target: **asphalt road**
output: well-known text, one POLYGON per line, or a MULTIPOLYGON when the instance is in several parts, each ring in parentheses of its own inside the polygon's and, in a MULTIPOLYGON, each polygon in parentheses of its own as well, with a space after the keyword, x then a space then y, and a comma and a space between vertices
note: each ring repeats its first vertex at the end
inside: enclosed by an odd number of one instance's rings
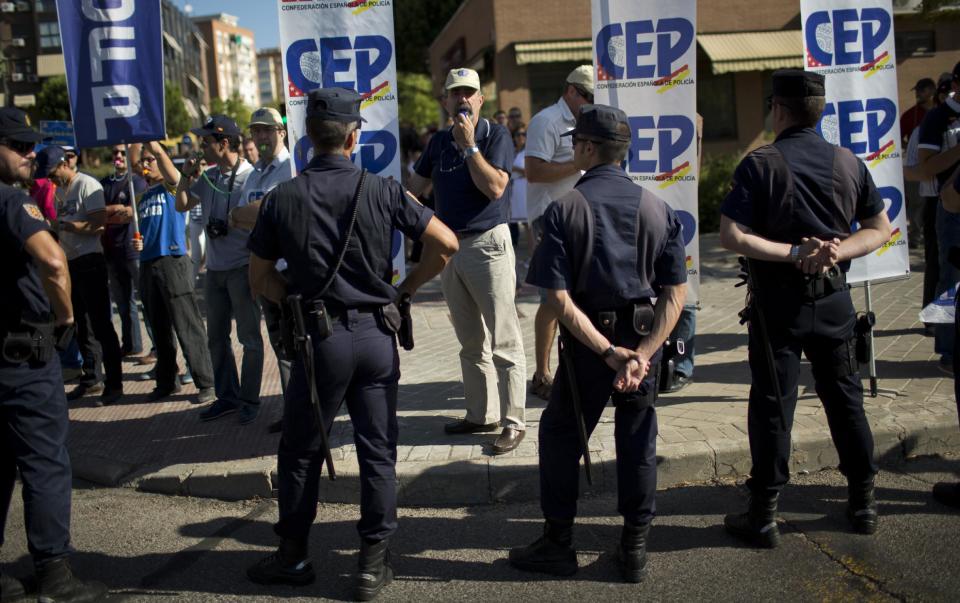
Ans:
MULTIPOLYGON (((637 586, 620 582, 612 552, 619 535, 620 520, 612 497, 583 499, 575 533, 581 570, 571 580, 521 573, 507 565, 507 549, 533 541, 541 530, 540 510, 536 504, 493 505, 463 508, 403 508, 393 547, 397 578, 379 600, 403 601, 684 600, 739 601, 786 599, 791 601, 888 600, 957 601, 960 597, 960 512, 937 504, 929 495, 931 483, 960 475, 960 459, 924 458, 882 472, 877 485, 882 515, 880 532, 871 538, 850 533, 843 515, 846 494, 844 478, 834 471, 796 477, 781 497, 782 545, 778 550, 761 551, 743 547, 722 531, 722 514, 744 507, 744 490, 730 484, 691 485, 658 493, 658 516, 651 534, 648 580, 637 586)), ((277 517, 275 500, 235 503, 144 494, 125 489, 78 489, 74 491, 73 528, 77 573, 109 583, 114 601, 240 601, 346 599, 350 593, 350 576, 355 566, 358 542, 354 526, 359 510, 353 505, 322 505, 310 540, 318 580, 312 587, 266 590, 245 580, 244 570, 276 545, 270 523, 277 517)), ((22 524, 22 507, 17 493, 10 513, 2 555, 3 571, 22 576, 30 570, 22 524)))

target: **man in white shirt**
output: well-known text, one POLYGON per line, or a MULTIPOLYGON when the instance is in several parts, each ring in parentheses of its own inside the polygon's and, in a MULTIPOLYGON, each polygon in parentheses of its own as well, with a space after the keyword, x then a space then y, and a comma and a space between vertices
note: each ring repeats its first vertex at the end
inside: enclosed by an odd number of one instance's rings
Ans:
POLYGON ((199 415, 202 421, 213 420, 238 411, 240 425, 252 422, 258 416, 264 352, 260 328, 260 310, 251 292, 248 275, 249 253, 246 247, 249 231, 228 226, 229 216, 233 209, 247 203, 242 193, 245 183, 254 170, 241 154, 242 131, 232 119, 224 115, 214 115, 200 128, 191 131, 200 138, 204 159, 213 167, 202 173, 195 158, 186 160, 176 196, 176 211, 187 211, 200 204, 207 238, 207 269, 205 298, 207 313, 207 336, 213 367, 217 399, 199 415), (237 337, 243 348, 242 366, 239 377, 230 338, 233 318, 237 324, 237 337))
MULTIPOLYGON (((562 95, 557 102, 534 115, 527 127, 527 139, 525 151, 525 166, 527 182, 527 202, 528 220, 535 240, 539 242, 542 232, 539 220, 550 203, 572 190, 583 173, 574 166, 572 137, 562 135, 575 127, 577 114, 582 106, 593 102, 594 74, 592 65, 582 65, 571 72, 566 79, 562 95)), ((535 319, 535 354, 536 366, 531 385, 531 393, 548 401, 552 384, 550 365, 550 355, 557 332, 557 319, 546 304, 540 303, 535 319)), ((541 291, 541 303, 545 294, 541 291)))
MULTIPOLYGON (((257 147, 259 159, 254 170, 246 180, 242 192, 245 204, 232 210, 230 216, 230 226, 252 231, 256 223, 262 198, 280 183, 292 178, 290 154, 285 145, 286 130, 279 112, 272 107, 263 107, 253 112, 249 126, 251 139, 257 147)), ((280 317, 280 306, 263 297, 259 298, 271 345, 277 357, 280 374, 281 388, 285 393, 290 374, 293 359, 287 358, 281 344, 280 317)), ((285 268, 286 263, 282 260, 276 263, 281 271, 285 268)), ((278 424, 273 424, 270 431, 279 431, 278 424)))

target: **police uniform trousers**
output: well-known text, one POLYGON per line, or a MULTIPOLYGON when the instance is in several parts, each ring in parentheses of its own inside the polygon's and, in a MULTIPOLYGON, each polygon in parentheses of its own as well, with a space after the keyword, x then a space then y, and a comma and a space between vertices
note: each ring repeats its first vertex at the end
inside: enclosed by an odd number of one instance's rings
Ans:
MULTIPOLYGON (((332 311, 333 331, 327 339, 318 342, 312 314, 305 314, 308 332, 313 338, 315 374, 318 395, 328 433, 341 404, 345 401, 352 422, 361 482, 361 518, 357 526, 360 537, 369 542, 384 540, 396 529, 396 451, 398 432, 396 412, 399 375, 399 359, 394 336, 383 324, 378 312, 348 310, 337 316, 332 311)), ((285 397, 281 439, 278 452, 279 518, 274 530, 280 537, 302 540, 307 538, 316 513, 324 457, 312 407, 303 363, 299 356, 294 362, 285 397)))
POLYGON ((3 541, 4 528, 15 483, 16 469, 20 470, 28 548, 36 564, 70 554, 70 519, 72 475, 66 443, 68 431, 68 408, 63 386, 60 363, 55 353, 48 363, 11 364, 0 359, 0 468, 0 546, 3 541))
POLYGON ((280 376, 281 392, 285 393, 289 382, 292 364, 286 353, 282 344, 281 306, 260 295, 258 299, 260 304, 269 340, 276 356, 280 376))
POLYGON ((756 325, 751 323, 749 331, 749 362, 752 379, 748 409, 748 430, 752 461, 751 476, 746 484, 751 491, 767 496, 777 493, 789 480, 790 437, 797 400, 801 350, 805 353, 811 365, 817 393, 824 407, 832 437, 840 460, 840 470, 852 485, 871 482, 878 470, 874 458, 874 441, 864 412, 862 384, 855 355, 854 328, 857 316, 848 290, 837 291, 815 300, 805 299, 796 289, 765 287, 761 292, 762 306, 775 362, 786 425, 782 425, 776 397, 762 341, 756 325))
MULTIPOLYGON (((573 353, 577 385, 588 436, 593 432, 608 401, 612 398, 615 406, 615 431, 618 498, 618 511, 631 525, 648 525, 655 514, 657 418, 654 405, 657 393, 656 383, 661 353, 657 353, 651 361, 650 368, 638 392, 627 394, 616 392, 612 386, 616 372, 609 368, 601 357, 570 336, 563 339, 573 353)), ((571 520, 576 516, 580 469, 579 464, 582 454, 565 361, 561 359, 549 402, 541 417, 539 429, 539 461, 541 496, 541 507, 545 518, 553 520, 571 520)), ((635 350, 641 338, 632 329, 632 313, 619 313, 614 337, 609 337, 616 345, 635 350)), ((599 468, 594 466, 594 476, 599 468)))

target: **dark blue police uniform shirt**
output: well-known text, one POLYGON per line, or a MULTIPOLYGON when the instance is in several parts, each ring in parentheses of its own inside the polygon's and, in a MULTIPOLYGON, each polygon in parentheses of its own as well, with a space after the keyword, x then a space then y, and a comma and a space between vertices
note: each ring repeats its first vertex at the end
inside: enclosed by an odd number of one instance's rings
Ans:
MULTIPOLYGON (((275 188, 264 197, 257 222, 248 242, 249 249, 262 259, 274 261, 284 258, 289 266, 286 272, 289 293, 300 293, 306 301, 316 297, 329 276, 342 247, 352 214, 352 203, 362 171, 348 159, 339 155, 317 155, 295 179, 300 197, 282 201, 275 188)), ((415 240, 419 239, 434 213, 410 198, 398 182, 368 172, 365 183, 366 193, 360 205, 355 229, 342 265, 332 285, 323 298, 335 308, 359 308, 385 305, 395 300, 397 291, 391 284, 393 272, 391 256, 393 228, 415 240)))
MULTIPOLYGON (((960 119, 960 100, 950 99, 927 113, 921 123, 918 141, 918 148, 933 151, 937 154, 949 150, 949 146, 944 139, 948 130, 957 130, 958 126, 955 120, 960 119)), ((937 180, 941 188, 956 168, 960 165, 959 161, 947 169, 937 174, 937 180)))
POLYGON ((31 257, 25 250, 26 241, 37 232, 50 230, 38 207, 26 193, 0 182, 0 254, 5 259, 0 264, 0 285, 4 293, 0 296, 0 333, 18 325, 21 318, 38 321, 47 319, 50 307, 31 257))
MULTIPOLYGON (((784 208, 782 191, 771 190, 771 168, 760 155, 764 149, 758 149, 743 159, 734 173, 732 188, 721 205, 722 214, 768 239, 798 245, 804 237, 815 237, 823 239, 846 238, 852 231, 852 222, 837 206, 834 196, 834 146, 825 140, 813 128, 790 128, 781 133, 773 144, 783 156, 794 179, 793 208, 784 208), (758 216, 777 215, 773 223, 758 223, 758 216)), ((858 220, 875 216, 885 209, 883 201, 869 172, 863 162, 857 159, 858 171, 854 178, 854 194, 853 217, 858 220)), ((844 271, 849 263, 844 263, 844 271)))
MULTIPOLYGON (((107 224, 101 238, 104 254, 107 259, 136 259, 139 254, 131 245, 133 226, 132 222, 125 224, 107 224)), ((121 205, 127 207, 131 206, 129 195, 129 180, 127 176, 117 179, 113 176, 108 176, 100 181, 104 191, 105 205, 121 205)), ((133 179, 135 195, 142 193, 146 188, 146 182, 140 176, 133 174, 133 179)))
POLYGON ((662 287, 683 284, 687 278, 681 223, 675 213, 667 204, 650 192, 635 184, 619 166, 601 165, 588 170, 574 186, 586 199, 592 211, 594 228, 591 259, 583 292, 575 292, 571 251, 581 243, 563 222, 561 206, 554 200, 544 213, 544 235, 534 254, 526 280, 529 284, 548 289, 571 291, 580 309, 594 311, 620 308, 631 302, 656 296, 662 287))
MULTIPOLYGON (((474 234, 483 232, 507 221, 509 201, 506 195, 492 201, 474 184, 466 161, 454 140, 451 128, 435 133, 414 169, 419 176, 432 179, 437 215, 449 228, 459 234, 474 234)), ((476 143, 485 160, 494 167, 510 175, 514 159, 514 147, 508 130, 502 126, 481 118, 476 129, 476 143)))

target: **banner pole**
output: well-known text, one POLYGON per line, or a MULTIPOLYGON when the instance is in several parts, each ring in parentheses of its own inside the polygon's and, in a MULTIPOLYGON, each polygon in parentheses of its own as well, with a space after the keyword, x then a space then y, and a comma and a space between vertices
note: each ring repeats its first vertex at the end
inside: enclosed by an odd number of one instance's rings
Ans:
POLYGON ((140 239, 141 235, 139 229, 139 224, 137 206, 136 202, 132 168, 130 160, 130 147, 128 143, 124 142, 124 158, 128 180, 128 193, 130 200, 132 212, 132 223, 134 231, 133 236, 134 239, 140 239))
MULTIPOLYGON (((868 372, 870 383, 870 396, 876 398, 878 394, 878 387, 873 329, 871 329, 868 338, 869 362, 868 372)), ((872 294, 871 283, 868 279, 864 284, 866 313, 872 312, 872 294)))

